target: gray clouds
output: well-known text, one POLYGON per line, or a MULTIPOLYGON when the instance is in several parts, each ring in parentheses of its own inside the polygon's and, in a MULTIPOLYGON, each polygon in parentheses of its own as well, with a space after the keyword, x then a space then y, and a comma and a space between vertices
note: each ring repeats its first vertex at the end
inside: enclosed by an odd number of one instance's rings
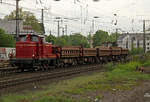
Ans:
MULTIPOLYGON (((94 16, 98 16, 99 18, 93 20, 98 21, 95 24, 95 30, 100 29, 106 30, 111 32, 116 27, 110 23, 114 20, 114 18, 113 14, 115 13, 119 16, 117 17, 118 23, 117 27, 122 28, 122 29, 127 31, 127 32, 131 31, 132 26, 136 30, 137 30, 141 29, 142 32, 142 24, 138 21, 142 18, 136 15, 149 15, 150 8, 149 3, 150 5, 150 0, 100 0, 97 2, 93 2, 93 0, 86 0, 82 3, 78 3, 74 4, 74 0, 62 0, 58 2, 51 0, 42 0, 43 4, 41 6, 40 2, 36 3, 36 0, 22 0, 21 2, 20 0, 20 5, 27 8, 31 8, 30 9, 26 9, 24 10, 29 10, 34 13, 39 20, 40 20, 41 16, 41 12, 40 9, 44 7, 46 9, 45 12, 45 20, 46 30, 48 33, 51 29, 55 34, 57 30, 57 23, 53 22, 55 17, 59 16, 63 18, 81 18, 76 21, 71 20, 67 20, 67 21, 62 23, 61 26, 68 25, 68 29, 69 33, 74 32, 82 32, 87 35, 87 34, 91 29, 92 21, 94 16), (134 24, 132 23, 132 19, 136 19, 135 20, 134 24), (82 25, 81 23, 82 20, 82 25)), ((4 5, 0 4, 0 17, 2 17, 6 14, 8 14, 13 10, 16 8, 12 6, 4 5)), ((3 0, 10 3, 15 4, 15 2, 11 0, 3 0)), ((149 16, 147 16, 148 20, 149 16)))

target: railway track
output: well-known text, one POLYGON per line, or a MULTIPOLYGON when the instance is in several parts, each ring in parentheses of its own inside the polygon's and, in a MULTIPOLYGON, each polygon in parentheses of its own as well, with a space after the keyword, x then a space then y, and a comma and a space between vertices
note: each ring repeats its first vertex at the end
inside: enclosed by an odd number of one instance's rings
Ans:
POLYGON ((98 64, 96 65, 87 65, 78 67, 70 68, 65 68, 65 71, 64 69, 62 70, 55 70, 47 72, 43 72, 39 73, 41 72, 35 73, 25 74, 21 76, 21 75, 17 77, 13 76, 15 77, 4 78, 1 78, 0 81, 0 89, 6 88, 8 87, 15 86, 21 84, 28 83, 32 82, 39 81, 47 79, 53 79, 61 77, 69 76, 77 74, 86 72, 93 71, 101 69, 102 65, 98 64))
POLYGON ((0 60, 0 68, 7 67, 9 66, 9 61, 7 60, 0 60))
POLYGON ((21 72, 21 70, 20 70, 16 67, 2 67, 4 68, 0 68, 0 77, 3 77, 15 74, 17 74, 17 72, 21 72))
POLYGON ((18 67, 10 67, 9 61, 7 60, 0 60, 0 77, 2 77, 13 74, 14 73, 19 72, 21 71, 16 68, 18 67))

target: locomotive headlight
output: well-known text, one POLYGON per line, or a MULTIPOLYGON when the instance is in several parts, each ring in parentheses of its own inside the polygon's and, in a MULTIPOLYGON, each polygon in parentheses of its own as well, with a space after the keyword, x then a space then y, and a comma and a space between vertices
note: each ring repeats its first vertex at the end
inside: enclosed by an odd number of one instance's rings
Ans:
POLYGON ((33 59, 35 56, 35 54, 33 54, 32 57, 33 59))
POLYGON ((9 53, 9 58, 12 58, 13 56, 13 54, 11 53, 9 53))

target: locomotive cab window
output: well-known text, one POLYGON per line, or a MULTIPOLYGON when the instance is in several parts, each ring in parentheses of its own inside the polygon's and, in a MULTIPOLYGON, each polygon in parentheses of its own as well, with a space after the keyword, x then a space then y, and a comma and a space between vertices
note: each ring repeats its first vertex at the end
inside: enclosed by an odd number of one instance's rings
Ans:
POLYGON ((26 41, 26 35, 21 35, 23 36, 19 36, 19 41, 23 42, 26 41))
POLYGON ((44 37, 40 37, 43 44, 44 43, 46 42, 44 37))
POLYGON ((38 42, 38 36, 32 35, 31 37, 31 41, 36 42, 38 42))

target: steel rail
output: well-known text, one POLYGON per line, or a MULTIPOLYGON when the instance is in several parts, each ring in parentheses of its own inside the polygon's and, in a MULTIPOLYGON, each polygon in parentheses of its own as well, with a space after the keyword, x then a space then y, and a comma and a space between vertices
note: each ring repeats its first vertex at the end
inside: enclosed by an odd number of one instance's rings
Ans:
POLYGON ((46 73, 45 73, 38 75, 28 76, 19 78, 15 78, 6 80, 1 80, 0 83, 0 89, 9 87, 25 83, 28 83, 42 80, 49 79, 53 79, 61 77, 69 76, 77 74, 86 72, 93 71, 101 69, 102 65, 95 65, 91 66, 91 65, 89 66, 83 66, 78 68, 74 68, 58 71, 54 71, 46 73))

